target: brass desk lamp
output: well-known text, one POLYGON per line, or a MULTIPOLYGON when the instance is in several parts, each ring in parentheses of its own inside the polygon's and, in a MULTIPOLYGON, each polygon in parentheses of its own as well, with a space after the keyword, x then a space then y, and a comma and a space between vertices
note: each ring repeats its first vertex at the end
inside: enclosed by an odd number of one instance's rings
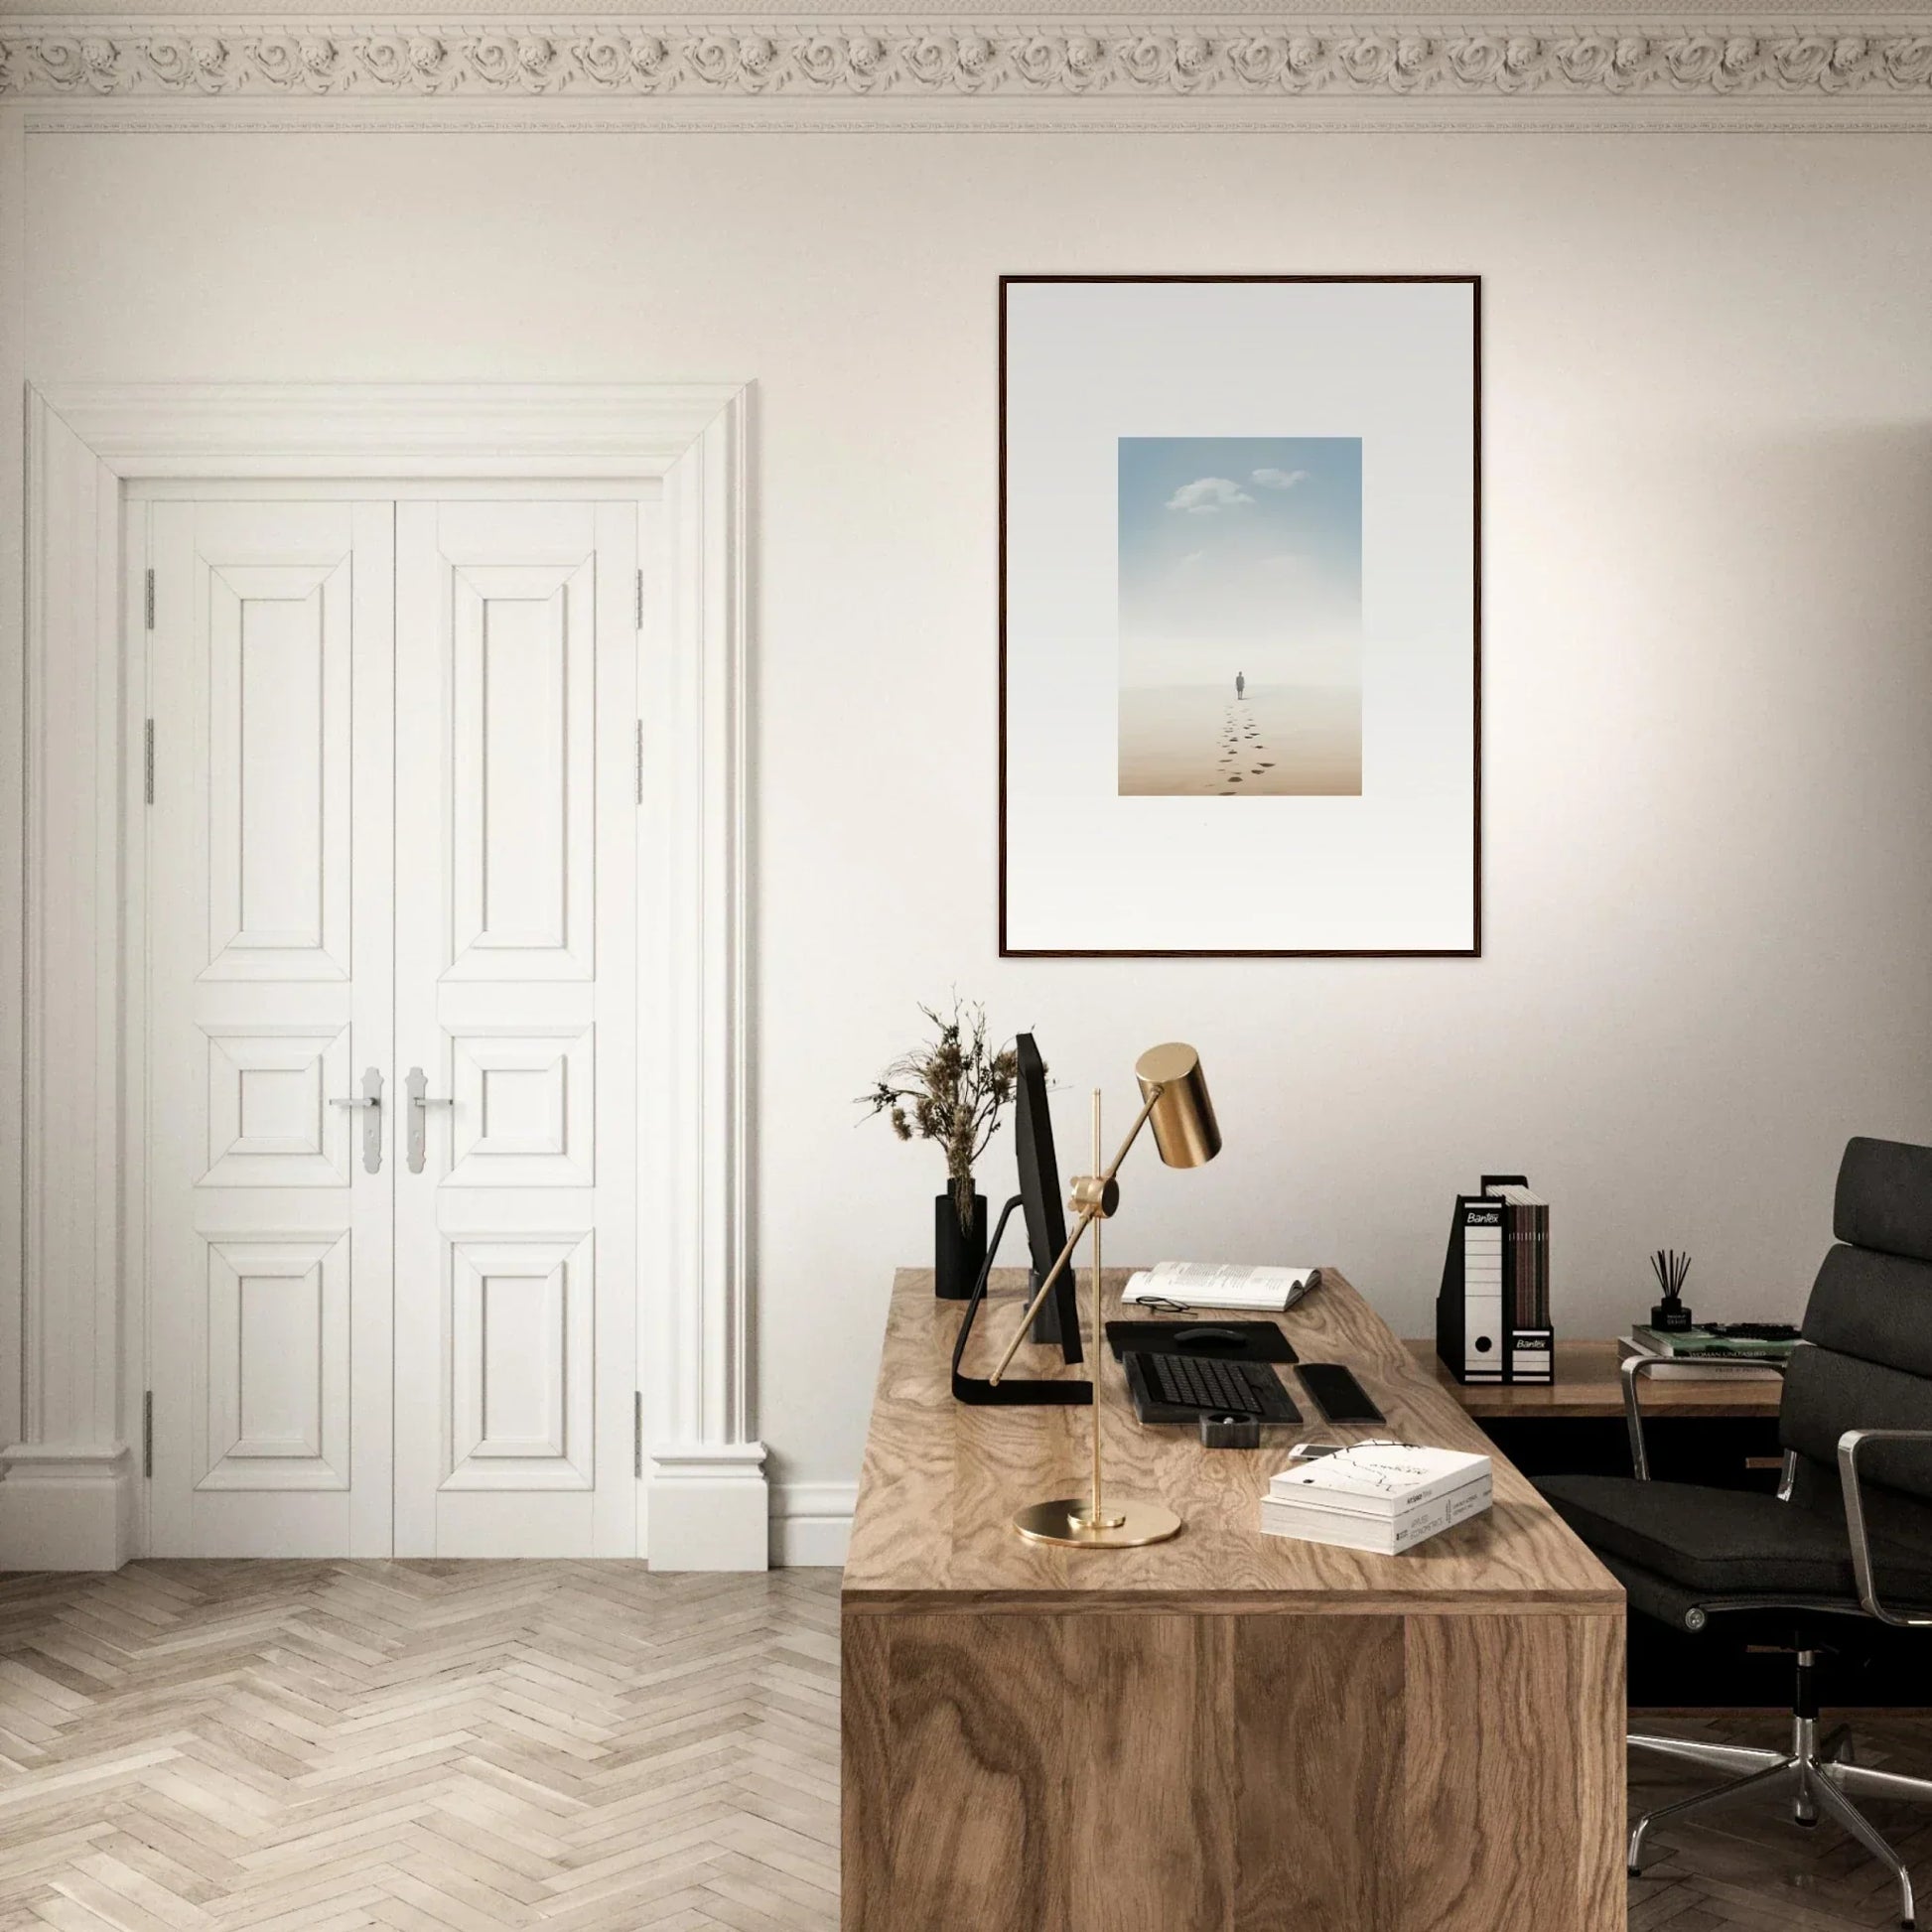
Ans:
MULTIPOLYGON (((1103 1499, 1100 1382, 1105 1352, 1101 1292, 1101 1222, 1115 1212, 1120 1197, 1116 1174, 1143 1128, 1151 1123, 1160 1156, 1171 1167, 1193 1169, 1213 1159, 1223 1145, 1195 1048, 1176 1042, 1149 1048, 1136 1063, 1136 1076, 1145 1103, 1110 1165, 1094 1174, 1073 1179, 1068 1205, 1077 1217, 1065 1244, 1040 1285, 990 1382, 998 1384, 1084 1233, 1092 1229, 1090 1268, 1093 1335, 1090 1374, 1093 1381, 1091 1489, 1089 1496, 1053 1499, 1030 1505, 1013 1517, 1014 1530, 1029 1540, 1075 1547, 1136 1548, 1173 1538, 1182 1526, 1177 1515, 1160 1503, 1103 1499)), ((1098 1170, 1102 1155, 1101 1093, 1093 1092, 1093 1161, 1098 1170)))

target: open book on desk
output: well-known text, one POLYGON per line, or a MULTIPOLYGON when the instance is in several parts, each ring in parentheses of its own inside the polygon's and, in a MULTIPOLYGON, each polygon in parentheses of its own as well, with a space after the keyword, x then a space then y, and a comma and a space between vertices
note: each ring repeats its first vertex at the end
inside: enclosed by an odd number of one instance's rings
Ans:
POLYGON ((1319 1283, 1319 1269, 1163 1262, 1148 1270, 1134 1272, 1121 1297, 1125 1305, 1171 1305, 1190 1309, 1223 1309, 1282 1313, 1319 1283))

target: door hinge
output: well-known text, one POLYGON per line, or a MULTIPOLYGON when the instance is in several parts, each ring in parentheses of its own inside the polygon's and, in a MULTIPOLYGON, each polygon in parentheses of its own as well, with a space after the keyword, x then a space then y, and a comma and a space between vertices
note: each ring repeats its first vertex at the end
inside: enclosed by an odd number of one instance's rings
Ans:
POLYGON ((643 1412, 641 1391, 633 1392, 633 1475, 640 1480, 643 1475, 643 1412))
POLYGON ((145 802, 151 806, 155 801, 155 724, 153 718, 145 720, 144 743, 144 782, 145 802))
POLYGON ((635 722, 634 751, 634 778, 635 802, 640 806, 644 801, 644 722, 640 719, 635 722))
POLYGON ((156 571, 151 567, 145 571, 144 600, 145 628, 151 631, 155 626, 156 601, 156 571))
POLYGON ((152 1390, 144 1392, 143 1407, 143 1476, 151 1479, 154 1472, 154 1398, 152 1390))
POLYGON ((644 626, 644 572, 640 566, 635 573, 634 628, 641 631, 644 626))

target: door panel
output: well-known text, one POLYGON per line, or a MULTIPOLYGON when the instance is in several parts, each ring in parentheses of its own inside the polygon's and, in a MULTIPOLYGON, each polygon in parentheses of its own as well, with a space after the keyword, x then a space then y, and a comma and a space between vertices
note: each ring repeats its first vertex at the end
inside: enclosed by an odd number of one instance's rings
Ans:
POLYGON ((332 1106, 332 1097, 352 1092, 349 1026, 318 1030, 298 1023, 202 1025, 207 1040, 207 1168, 201 1184, 227 1187, 347 1186, 352 1182, 355 1136, 350 1110, 332 1106))
POLYGON ((410 1556, 628 1554, 635 1548, 630 1423, 634 1326, 634 783, 636 503, 584 501, 402 502, 397 521, 398 701, 397 1065, 403 1083, 420 1067, 430 1105, 414 1123, 424 1154, 397 1169, 397 1554, 410 1556))
MULTIPOLYGON (((573 566, 450 566, 453 736, 452 764, 454 942, 448 977, 525 982, 542 979, 590 980, 594 975, 594 835, 595 567, 590 556, 573 566)), ((573 505, 577 521, 590 522, 594 506, 573 505)), ((495 521, 500 505, 480 519, 473 504, 468 522, 495 521)))
POLYGON ((202 1490, 349 1490, 352 1481, 348 1462, 350 1354, 348 1345, 350 1233, 313 1239, 263 1238, 207 1241, 208 1280, 207 1284, 208 1387, 202 1490))
POLYGON ((449 1035, 453 1071, 452 1164, 445 1186, 592 1187, 595 1183, 595 1027, 567 1025, 543 1029, 533 1027, 452 1030, 449 1035))
POLYGON ((350 822, 351 565, 347 556, 333 566, 223 566, 204 560, 208 695, 209 978, 349 979, 350 822))
POLYGON ((149 504, 149 556, 156 575, 149 686, 157 736, 155 798, 148 825, 149 1263, 155 1453, 149 1545, 155 1555, 383 1555, 390 1549, 390 1177, 364 1169, 359 1112, 333 1104, 361 1092, 362 1069, 392 1065, 391 811, 393 521, 388 503, 166 502, 149 504))
POLYGON ((528 1488, 587 1490, 595 1484, 592 1446, 594 1234, 450 1240, 451 1304, 452 1469, 444 1488, 511 1493, 528 1488))

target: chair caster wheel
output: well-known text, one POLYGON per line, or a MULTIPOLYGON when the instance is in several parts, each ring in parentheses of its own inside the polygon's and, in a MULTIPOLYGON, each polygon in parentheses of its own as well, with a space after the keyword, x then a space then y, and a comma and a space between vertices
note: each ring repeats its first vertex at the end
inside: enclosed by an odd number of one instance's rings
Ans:
POLYGON ((1634 1864, 1628 1864, 1626 1867, 1627 1875, 1632 1878, 1641 1876, 1640 1868, 1634 1864))
POLYGON ((1806 1829, 1815 1829, 1821 1821, 1816 1817, 1809 1818, 1795 1818, 1793 1822, 1800 1827, 1806 1829))

